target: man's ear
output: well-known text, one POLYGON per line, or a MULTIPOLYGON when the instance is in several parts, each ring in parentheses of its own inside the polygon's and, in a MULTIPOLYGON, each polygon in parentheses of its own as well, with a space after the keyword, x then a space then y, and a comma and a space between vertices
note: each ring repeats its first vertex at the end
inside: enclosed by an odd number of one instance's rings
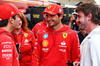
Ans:
POLYGON ((90 12, 88 15, 88 19, 90 22, 92 18, 92 14, 90 12))
POLYGON ((14 19, 11 17, 10 17, 8 21, 12 24, 14 19))
POLYGON ((61 20, 63 17, 63 15, 61 15, 60 18, 61 20))

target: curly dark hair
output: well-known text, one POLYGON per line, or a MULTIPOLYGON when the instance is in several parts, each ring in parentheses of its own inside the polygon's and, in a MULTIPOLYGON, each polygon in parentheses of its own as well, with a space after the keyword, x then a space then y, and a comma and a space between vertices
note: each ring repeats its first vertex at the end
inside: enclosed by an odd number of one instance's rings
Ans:
POLYGON ((91 21, 96 24, 100 24, 100 10, 99 6, 94 4, 95 3, 90 2, 92 3, 84 3, 80 5, 76 8, 76 12, 82 11, 86 17, 90 12, 92 14, 92 18, 91 21))

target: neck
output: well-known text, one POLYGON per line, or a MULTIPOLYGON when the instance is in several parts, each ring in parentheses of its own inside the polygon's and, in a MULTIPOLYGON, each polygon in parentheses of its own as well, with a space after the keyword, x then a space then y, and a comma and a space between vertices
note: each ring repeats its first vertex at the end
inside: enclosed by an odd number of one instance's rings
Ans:
POLYGON ((98 24, 94 24, 92 21, 91 24, 89 26, 88 30, 86 30, 88 34, 93 30, 99 26, 98 24))
POLYGON ((0 27, 2 29, 4 29, 10 33, 14 30, 13 29, 7 26, 3 27, 0 27))
POLYGON ((16 34, 19 34, 21 32, 21 28, 18 28, 14 30, 15 35, 16 34))
POLYGON ((82 35, 85 37, 86 31, 85 30, 81 30, 82 35))
POLYGON ((63 26, 61 22, 59 24, 53 27, 51 27, 52 29, 56 31, 60 30, 63 26))

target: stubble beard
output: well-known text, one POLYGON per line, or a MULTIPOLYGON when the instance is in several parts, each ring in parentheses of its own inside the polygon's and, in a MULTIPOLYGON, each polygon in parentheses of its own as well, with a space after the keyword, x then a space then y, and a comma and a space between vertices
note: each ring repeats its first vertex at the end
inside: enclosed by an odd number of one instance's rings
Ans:
POLYGON ((78 28, 81 30, 86 30, 87 28, 88 23, 87 22, 85 18, 83 24, 81 21, 81 26, 78 28))

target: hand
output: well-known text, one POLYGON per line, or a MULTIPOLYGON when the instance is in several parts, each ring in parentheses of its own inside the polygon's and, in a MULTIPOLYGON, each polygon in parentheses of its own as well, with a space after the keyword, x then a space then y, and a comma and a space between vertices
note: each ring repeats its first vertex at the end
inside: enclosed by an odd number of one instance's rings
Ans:
POLYGON ((71 15, 70 20, 71 23, 74 19, 75 21, 75 19, 74 15, 71 15))
POLYGON ((74 63, 73 61, 73 66, 80 66, 80 62, 79 61, 75 61, 74 63))
POLYGON ((74 15, 71 15, 70 20, 68 25, 71 29, 71 25, 73 21, 74 19, 75 21, 75 19, 74 15))

